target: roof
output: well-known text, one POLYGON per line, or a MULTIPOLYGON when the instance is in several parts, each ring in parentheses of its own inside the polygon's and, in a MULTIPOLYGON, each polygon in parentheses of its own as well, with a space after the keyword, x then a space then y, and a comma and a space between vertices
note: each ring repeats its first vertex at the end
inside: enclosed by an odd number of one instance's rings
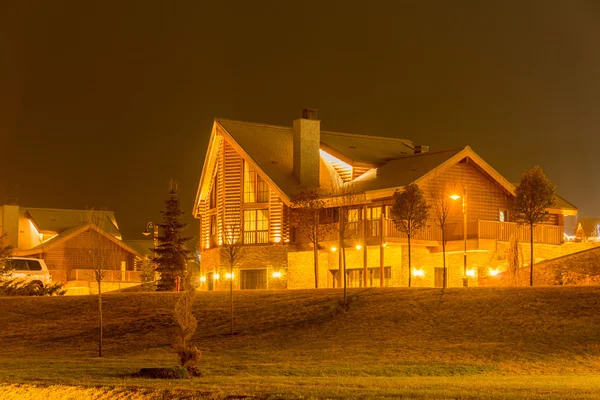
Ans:
POLYGON ((54 209, 46 208, 37 208, 21 207, 22 210, 26 212, 35 225, 39 232, 52 232, 61 233, 71 228, 80 226, 88 222, 91 216, 104 231, 114 236, 120 237, 120 233, 113 211, 83 210, 54 209))
POLYGON ((23 256, 43 253, 48 251, 58 245, 78 235, 79 234, 88 230, 94 230, 111 241, 115 243, 120 247, 133 254, 138 257, 142 257, 142 255, 136 250, 102 229, 96 225, 92 224, 87 224, 69 228, 66 230, 46 241, 30 249, 15 252, 16 255, 23 256))
POLYGON ((123 243, 124 243, 136 251, 143 256, 150 257, 154 255, 153 249, 154 249, 154 240, 124 240, 123 243))

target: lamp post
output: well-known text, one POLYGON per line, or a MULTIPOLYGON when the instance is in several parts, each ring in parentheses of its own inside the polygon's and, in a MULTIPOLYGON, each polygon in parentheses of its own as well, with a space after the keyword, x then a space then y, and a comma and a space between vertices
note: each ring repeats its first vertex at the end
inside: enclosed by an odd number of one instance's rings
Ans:
POLYGON ((463 192, 461 196, 457 194, 450 195, 450 199, 457 200, 462 197, 463 226, 464 251, 463 262, 463 286, 468 288, 467 263, 467 186, 460 182, 456 182, 455 187, 456 189, 456 184, 460 184, 463 192))

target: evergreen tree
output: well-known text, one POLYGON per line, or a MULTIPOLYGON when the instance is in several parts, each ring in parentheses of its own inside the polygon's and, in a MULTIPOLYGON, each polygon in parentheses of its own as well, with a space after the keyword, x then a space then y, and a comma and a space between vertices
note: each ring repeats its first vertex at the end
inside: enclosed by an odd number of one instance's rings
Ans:
POLYGON ((157 265, 156 269, 160 276, 156 290, 163 291, 175 290, 177 278, 182 282, 185 277, 185 265, 191 255, 185 244, 192 238, 183 236, 183 231, 187 225, 181 222, 182 213, 180 206, 178 183, 172 180, 169 184, 169 197, 165 202, 165 211, 160 211, 163 216, 163 221, 159 226, 158 246, 156 250, 156 256, 153 260, 157 265))

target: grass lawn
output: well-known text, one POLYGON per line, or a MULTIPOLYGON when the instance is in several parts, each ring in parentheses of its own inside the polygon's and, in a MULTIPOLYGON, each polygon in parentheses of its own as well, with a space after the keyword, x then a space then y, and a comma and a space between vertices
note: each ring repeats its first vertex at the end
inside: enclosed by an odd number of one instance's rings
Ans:
POLYGON ((173 366, 177 361, 171 348, 172 312, 178 293, 138 293, 105 295, 105 357, 96 357, 96 297, 0 298, 0 386, 0 399, 155 398, 407 398, 507 399, 512 398, 551 399, 600 398, 600 287, 490 288, 422 289, 352 289, 350 310, 341 313, 337 305, 342 291, 320 290, 234 293, 236 313, 236 336, 229 336, 229 293, 199 293, 195 309, 199 324, 194 340, 203 353, 202 378, 168 381, 143 379, 130 376, 142 367, 173 366))

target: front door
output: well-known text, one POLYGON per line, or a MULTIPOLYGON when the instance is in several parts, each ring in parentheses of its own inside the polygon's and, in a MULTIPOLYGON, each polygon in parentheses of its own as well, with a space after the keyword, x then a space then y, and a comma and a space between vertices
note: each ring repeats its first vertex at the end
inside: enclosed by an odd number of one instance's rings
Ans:
POLYGON ((211 291, 214 290, 214 274, 213 272, 209 272, 208 274, 207 272, 207 280, 206 278, 207 286, 207 290, 211 291))
POLYGON ((434 284, 436 288, 441 288, 443 287, 444 277, 444 268, 436 267, 435 270, 434 280, 434 284))

